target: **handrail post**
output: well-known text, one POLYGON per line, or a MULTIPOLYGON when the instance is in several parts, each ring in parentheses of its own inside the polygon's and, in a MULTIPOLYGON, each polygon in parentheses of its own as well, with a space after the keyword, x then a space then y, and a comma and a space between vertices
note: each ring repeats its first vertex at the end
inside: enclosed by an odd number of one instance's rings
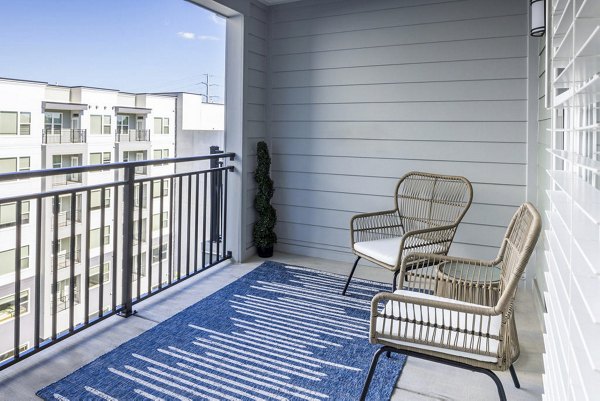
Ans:
POLYGON ((122 299, 123 311, 119 314, 124 317, 128 317, 135 313, 132 308, 132 280, 133 264, 132 251, 133 241, 134 197, 135 190, 134 186, 135 174, 135 167, 129 166, 125 168, 125 179, 123 203, 123 220, 122 275, 122 299))

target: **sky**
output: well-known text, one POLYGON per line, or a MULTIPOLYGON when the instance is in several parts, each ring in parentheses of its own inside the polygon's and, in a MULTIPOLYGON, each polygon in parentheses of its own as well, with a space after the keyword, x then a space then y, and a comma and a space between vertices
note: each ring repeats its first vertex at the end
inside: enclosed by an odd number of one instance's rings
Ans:
POLYGON ((116 89, 128 92, 154 92, 183 91, 195 93, 206 93, 204 74, 210 74, 210 94, 214 102, 223 103, 225 62, 225 20, 207 10, 183 0, 0 0, 0 77, 40 81, 67 86, 89 86, 116 89))

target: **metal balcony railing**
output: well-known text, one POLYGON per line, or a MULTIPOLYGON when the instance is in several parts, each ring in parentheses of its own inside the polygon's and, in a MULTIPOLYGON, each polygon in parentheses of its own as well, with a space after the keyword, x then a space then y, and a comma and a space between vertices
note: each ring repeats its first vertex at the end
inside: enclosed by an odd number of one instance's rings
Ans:
MULTIPOLYGON (((58 270, 63 269, 70 266, 71 260, 70 256, 70 252, 66 253, 59 253, 56 257, 58 270)), ((81 263, 81 249, 76 249, 75 252, 74 258, 73 260, 75 264, 77 264, 81 263)))
POLYGON ((49 144, 86 143, 87 139, 87 131, 84 129, 70 129, 52 130, 44 129, 42 135, 42 144, 49 144))
POLYGON ((141 142, 150 140, 150 130, 126 129, 122 129, 115 132, 115 142, 141 142))
MULTIPOLYGON (((77 209, 75 213, 75 219, 72 219, 71 211, 65 211, 59 212, 58 219, 58 225, 59 227, 63 227, 68 225, 73 221, 77 223, 81 223, 81 209, 77 209)), ((53 228, 52 224, 50 228, 53 228)))
POLYGON ((14 344, 4 344, 5 348, 14 350, 14 355, 0 362, 0 370, 28 357, 115 314, 127 317, 133 314, 133 305, 231 257, 227 247, 228 236, 227 232, 228 176, 234 169, 225 162, 234 158, 235 153, 61 168, 0 174, 0 184, 13 180, 31 180, 33 186, 26 195, 0 197, 0 204, 15 203, 15 227, 3 237, 15 246, 15 272, 11 292, 15 306, 24 303, 24 290, 28 288, 26 312, 16 307, 10 328, 14 332, 14 344), (59 176, 83 175, 99 171, 114 171, 106 183, 46 190, 43 181, 59 176), (136 176, 136 168, 159 164, 174 167, 186 163, 190 169, 159 176, 136 176), (59 227, 68 221, 69 243, 78 245, 69 247, 65 253, 59 250, 59 227), (34 245, 28 266, 32 273, 22 274, 22 251, 25 245, 34 245), (192 162, 221 160, 224 164, 202 170, 192 169, 192 162), (32 211, 29 231, 24 230, 22 212, 24 202, 28 202, 32 211), (106 199, 106 192, 110 190, 111 203, 91 204, 99 189, 99 199, 106 199), (155 214, 169 217, 167 223, 161 222, 153 228, 155 214), (135 199, 148 199, 147 208, 135 208, 135 199), (134 241, 134 233, 143 233, 144 241, 134 241), (45 243, 51 243, 51 251, 44 255, 45 243), (21 344, 30 343, 30 348, 23 351, 21 344), (64 195, 70 196, 65 204, 64 195))

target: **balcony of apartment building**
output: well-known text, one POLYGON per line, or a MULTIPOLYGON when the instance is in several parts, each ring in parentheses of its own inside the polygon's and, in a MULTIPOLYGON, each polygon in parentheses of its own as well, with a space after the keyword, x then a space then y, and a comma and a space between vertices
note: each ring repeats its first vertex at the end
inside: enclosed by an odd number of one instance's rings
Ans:
POLYGON ((115 132, 115 142, 120 144, 132 142, 150 142, 150 131, 147 127, 147 116, 151 111, 152 109, 132 107, 116 107, 115 109, 117 117, 117 128, 115 132))
MULTIPOLYGON (((55 154, 51 156, 52 164, 52 168, 59 169, 81 166, 83 162, 83 154, 55 154)), ((68 172, 68 173, 52 176, 52 186, 59 186, 75 184, 82 184, 82 174, 78 172, 68 172)))
MULTIPOLYGON (((116 155, 117 163, 69 169, 84 176, 105 169, 117 172, 111 182, 64 189, 82 197, 82 215, 102 216, 84 232, 103 226, 110 240, 99 239, 98 259, 87 261, 88 240, 83 240, 81 262, 70 248, 60 277, 36 276, 32 285, 16 281, 0 298, 0 309, 9 338, 0 391, 8 399, 32 399, 36 390, 45 398, 87 399, 280 399, 359 400, 364 383, 372 378, 367 400, 595 400, 600 393, 599 350, 600 211, 598 191, 598 90, 597 63, 600 46, 598 2, 554 0, 545 4, 550 27, 544 40, 528 37, 530 2, 518 0, 418 1, 194 0, 228 16, 226 153, 151 161, 134 140, 116 155), (467 179, 474 195, 443 253, 437 246, 443 241, 426 233, 441 228, 434 212, 439 205, 457 207, 457 199, 433 202, 434 194, 454 192, 437 181, 425 190, 420 177, 400 195, 400 179, 413 170, 467 179), (275 253, 268 263, 255 255, 256 194, 271 194, 277 218, 275 253), (258 192, 255 178, 258 141, 269 143, 274 191, 258 192), (43 306, 63 304, 63 320, 56 320, 56 311, 25 324, 40 308, 34 301, 37 287, 45 295, 43 306), (91 190, 111 191, 110 204, 90 212, 91 190), (410 252, 401 253, 398 247, 411 224, 418 225, 410 252), (163 164, 184 167, 157 177, 140 169, 163 164), (185 169, 186 163, 214 162, 202 169, 185 169), (351 248, 359 235, 367 252, 351 248), (412 211, 425 213, 428 220, 404 215, 412 211), (427 207, 414 206, 425 197, 432 198, 427 207), (518 260, 514 271, 489 269, 503 268, 518 260), (383 254, 391 264, 375 266, 383 254), (86 280, 101 289, 93 294, 86 280)), ((25 238, 17 234, 25 201, 33 211, 53 202, 58 193, 34 193, 19 197, 0 197, 0 202, 15 203, 14 264, 17 278, 24 245, 43 241, 42 233, 25 238)), ((57 174, 50 169, 39 172, 18 172, 0 180, 21 180, 57 174)), ((135 129, 139 115, 122 111, 122 128, 135 129)), ((29 257, 30 269, 41 268, 42 258, 29 257)), ((57 272, 58 260, 45 266, 57 272)))
POLYGON ((87 141, 88 130, 82 127, 82 113, 88 109, 88 105, 84 104, 72 103, 43 102, 44 118, 44 127, 42 133, 42 144, 47 145, 80 144, 85 144, 87 141))

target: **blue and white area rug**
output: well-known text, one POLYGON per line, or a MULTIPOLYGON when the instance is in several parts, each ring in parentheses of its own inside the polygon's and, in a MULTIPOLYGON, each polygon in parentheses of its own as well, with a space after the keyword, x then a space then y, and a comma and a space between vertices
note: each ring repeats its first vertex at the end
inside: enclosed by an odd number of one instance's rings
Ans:
MULTIPOLYGON (((266 262, 240 279, 37 393, 44 400, 264 400, 349 401, 358 399, 373 354, 378 348, 368 343, 370 300, 375 293, 388 289, 389 285, 354 278, 347 296, 339 296, 346 277, 299 267, 266 262)), ((405 361, 401 355, 380 359, 369 393, 369 400, 388 400, 405 361)))

